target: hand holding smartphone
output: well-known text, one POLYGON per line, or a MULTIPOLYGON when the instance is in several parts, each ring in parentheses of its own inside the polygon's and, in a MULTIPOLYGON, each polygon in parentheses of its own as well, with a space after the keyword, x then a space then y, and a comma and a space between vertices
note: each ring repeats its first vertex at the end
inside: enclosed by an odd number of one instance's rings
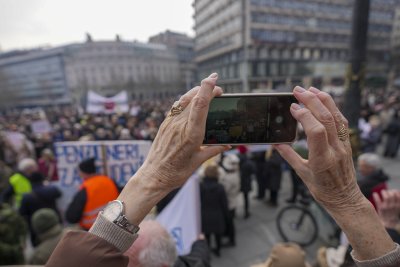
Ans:
POLYGON ((203 144, 207 145, 228 144, 232 145, 247 144, 265 144, 290 143, 294 141, 296 137, 297 127, 297 122, 292 116, 290 112, 290 105, 297 102, 292 93, 272 93, 270 94, 225 94, 219 97, 216 97, 211 101, 206 124, 206 132, 203 144))

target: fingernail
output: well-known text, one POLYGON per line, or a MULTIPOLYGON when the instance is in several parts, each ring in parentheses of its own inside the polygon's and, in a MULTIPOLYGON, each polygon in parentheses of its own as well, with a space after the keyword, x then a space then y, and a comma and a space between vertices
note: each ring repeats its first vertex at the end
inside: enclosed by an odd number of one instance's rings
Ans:
POLYGON ((312 87, 310 87, 309 90, 310 91, 316 94, 320 93, 321 91, 316 88, 312 87))
POLYGON ((217 73, 213 73, 208 77, 211 78, 217 78, 218 76, 218 74, 217 73))
POLYGON ((306 91, 305 89, 299 86, 297 86, 294 88, 294 92, 295 91, 299 93, 302 93, 306 91))
POLYGON ((301 106, 296 103, 292 103, 291 106, 292 109, 297 110, 301 109, 301 106))

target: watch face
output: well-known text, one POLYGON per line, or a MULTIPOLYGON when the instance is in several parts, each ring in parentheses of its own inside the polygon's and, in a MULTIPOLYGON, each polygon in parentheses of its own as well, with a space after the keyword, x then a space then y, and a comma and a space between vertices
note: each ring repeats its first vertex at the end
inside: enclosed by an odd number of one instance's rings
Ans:
POLYGON ((117 219, 121 214, 123 210, 122 210, 123 208, 122 203, 121 203, 117 201, 113 201, 109 203, 104 210, 102 215, 106 217, 108 220, 113 221, 117 219))

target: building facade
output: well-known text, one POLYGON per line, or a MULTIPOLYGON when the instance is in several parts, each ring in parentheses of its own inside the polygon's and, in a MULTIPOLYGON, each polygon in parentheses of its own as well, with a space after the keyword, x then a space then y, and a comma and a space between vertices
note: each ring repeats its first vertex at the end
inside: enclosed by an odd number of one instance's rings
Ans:
POLYGON ((66 82, 64 55, 63 49, 58 49, 45 50, 17 51, 8 53, 0 54, 0 92, 5 103, 12 102, 19 106, 29 106, 56 105, 70 103, 71 99, 71 94, 66 82))
POLYGON ((74 103, 83 105, 88 91, 92 90, 106 96, 114 95, 125 89, 132 99, 141 99, 160 98, 174 96, 185 91, 180 85, 180 65, 177 55, 164 45, 122 41, 118 38, 114 41, 92 41, 90 36, 86 42, 67 45, 51 49, 35 50, 0 54, 0 91, 11 90, 15 92, 14 99, 19 106, 41 106, 74 103))
POLYGON ((393 27, 391 47, 391 67, 390 78, 390 82, 388 87, 389 89, 400 88, 400 7, 398 7, 395 11, 395 18, 393 23, 393 27))
MULTIPOLYGON (((193 4, 195 12, 194 16, 196 37, 195 42, 196 62, 198 66, 198 73, 203 76, 216 71, 220 74, 221 83, 228 92, 237 92, 258 89, 264 89, 291 88, 293 84, 313 85, 318 87, 331 86, 343 86, 349 55, 353 1, 344 0, 195 0, 193 4)), ((371 7, 369 31, 367 78, 386 77, 389 66, 390 41, 394 14, 393 6, 398 4, 398 0, 371 0, 371 7)))
POLYGON ((185 34, 174 32, 168 30, 164 32, 149 38, 149 43, 155 43, 162 44, 166 45, 168 49, 172 50, 178 57, 179 62, 180 66, 181 78, 182 88, 186 88, 186 90, 190 90, 194 86, 195 78, 195 71, 196 67, 194 61, 194 39, 190 37, 185 34))

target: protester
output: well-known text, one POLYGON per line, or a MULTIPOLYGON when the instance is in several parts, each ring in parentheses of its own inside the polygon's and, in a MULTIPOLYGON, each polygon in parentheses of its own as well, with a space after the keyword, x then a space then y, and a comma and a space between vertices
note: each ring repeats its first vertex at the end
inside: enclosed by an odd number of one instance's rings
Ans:
POLYGON ((395 112, 393 116, 388 125, 384 131, 387 135, 387 139, 386 141, 384 155, 385 157, 394 158, 396 157, 400 146, 400 115, 399 117, 400 110, 395 112))
POLYGON ((1 197, 1 193, 5 191, 9 186, 9 179, 12 175, 13 174, 13 170, 6 164, 2 161, 0 159, 0 195, 1 197))
POLYGON ((226 192, 223 186, 218 182, 219 176, 218 165, 210 165, 205 168, 204 173, 205 176, 200 184, 201 211, 202 227, 202 231, 205 235, 209 247, 211 243, 211 238, 214 238, 216 247, 212 250, 216 256, 220 256, 221 243, 222 235, 226 232, 226 227, 229 223, 229 211, 226 192))
POLYGON ((41 173, 35 172, 30 176, 30 180, 32 185, 32 192, 24 194, 21 203, 19 210, 20 214, 24 217, 29 227, 31 235, 31 241, 33 246, 36 246, 39 242, 36 235, 31 226, 31 219, 34 213, 38 210, 45 208, 49 208, 53 210, 57 215, 59 223, 61 220, 61 216, 57 207, 56 201, 61 196, 61 192, 56 186, 50 185, 46 185, 43 183, 45 178, 41 173))
POLYGON ((22 159, 18 164, 18 171, 9 178, 9 185, 3 194, 3 201, 12 202, 14 206, 18 209, 20 206, 22 200, 23 194, 28 193, 32 191, 32 186, 30 180, 31 175, 38 170, 38 166, 34 160, 30 158, 22 159))
MULTIPOLYGON (((128 249, 137 237, 137 226, 160 199, 173 189, 181 186, 204 161, 230 148, 229 146, 219 146, 201 147, 204 136, 207 113, 211 99, 216 95, 221 95, 221 89, 215 86, 217 75, 213 74, 202 82, 202 86, 194 88, 183 96, 171 109, 170 114, 161 126, 145 162, 128 182, 116 201, 111 202, 98 217, 90 232, 68 232, 53 253, 47 264, 48 267, 81 266, 127 266, 129 260, 121 254, 128 249), (113 222, 112 216, 115 206, 119 207, 117 212, 118 218, 125 218, 129 224, 119 225, 113 222)), ((400 246, 391 240, 374 209, 360 191, 356 181, 356 174, 353 164, 346 120, 341 114, 330 96, 314 88, 307 90, 297 86, 294 91, 294 95, 303 106, 293 103, 290 110, 294 118, 302 124, 307 137, 309 152, 308 160, 303 159, 288 145, 283 144, 274 146, 287 162, 293 166, 316 200, 328 211, 345 233, 353 249, 352 255, 359 266, 398 266, 400 262, 400 246)))
POLYGON ((257 194, 254 198, 258 200, 262 200, 265 198, 266 184, 267 183, 265 175, 265 168, 266 166, 265 161, 266 163, 265 155, 265 151, 259 151, 253 153, 253 158, 255 165, 256 174, 257 190, 257 194))
POLYGON ((79 165, 79 173, 83 180, 80 190, 76 193, 72 201, 69 205, 66 212, 66 220, 70 223, 79 223, 82 229, 88 231, 93 224, 100 210, 102 210, 108 202, 117 198, 118 194, 118 188, 112 179, 104 175, 98 174, 97 175, 94 157, 81 162, 79 165))
POLYGON ((373 153, 376 152, 376 148, 381 141, 382 136, 382 132, 381 123, 378 116, 374 115, 369 118, 369 122, 370 128, 366 135, 361 137, 361 144, 362 152, 365 153, 369 152, 373 153))
POLYGON ((58 181, 57 164, 56 160, 53 153, 50 149, 46 148, 41 153, 41 157, 38 161, 39 170, 44 176, 48 181, 58 181))
POLYGON ((24 251, 25 241, 27 233, 27 228, 26 224, 24 220, 17 212, 12 209, 10 205, 2 203, 4 204, 0 204, 0 265, 9 265, 24 264, 25 262, 23 251, 24 251))
POLYGON ((238 198, 240 191, 240 172, 239 163, 240 161, 238 156, 234 154, 229 154, 224 156, 220 162, 221 172, 219 175, 219 181, 223 186, 225 190, 227 196, 229 213, 229 217, 227 218, 226 233, 230 241, 225 245, 232 246, 236 246, 236 233, 234 221, 236 210, 238 203, 238 198))
POLYGON ((278 196, 281 184, 282 174, 282 165, 284 161, 277 151, 272 147, 266 151, 266 165, 264 169, 264 175, 266 178, 266 187, 270 192, 270 197, 268 203, 274 207, 278 206, 278 196))
POLYGON ((277 243, 272 249, 267 260, 263 263, 250 266, 253 267, 312 267, 308 262, 307 264, 305 257, 305 252, 297 244, 291 243, 277 243))
POLYGON ((386 182, 390 179, 382 169, 381 161, 378 155, 373 153, 364 153, 359 156, 357 161, 358 171, 359 176, 358 179, 358 184, 360 187, 361 191, 364 195, 367 198, 376 206, 372 198, 372 193, 375 192, 380 193, 380 191, 387 188, 386 182))
POLYGON ((128 267, 165 267, 169 266, 180 267, 203 267, 210 266, 210 256, 208 247, 204 239, 199 239, 193 243, 191 252, 188 255, 178 256, 175 242, 163 226, 156 221, 147 220, 149 221, 143 221, 140 225, 140 234, 137 240, 133 244, 124 254, 129 257, 129 262, 128 267))
POLYGON ((44 265, 47 261, 57 245, 64 233, 62 225, 60 223, 58 214, 52 209, 46 208, 38 210, 33 214, 31 221, 32 228, 35 234, 38 238, 39 244, 35 249, 32 256, 29 261, 30 264, 35 265, 44 265))
MULTIPOLYGON (((290 166, 289 165, 292 184, 292 192, 291 197, 286 200, 289 203, 295 203, 297 199, 298 194, 300 194, 303 200, 307 199, 307 189, 306 189, 304 184, 301 179, 297 174, 295 170, 290 166)), ((299 130, 298 132, 298 136, 297 140, 292 144, 293 148, 302 158, 307 159, 308 157, 308 150, 306 137, 303 130, 299 130)))
POLYGON ((255 176, 257 168, 255 163, 250 159, 248 155, 248 151, 247 147, 243 146, 239 146, 238 151, 239 149, 240 169, 240 177, 241 183, 240 190, 243 194, 244 204, 244 219, 250 218, 249 199, 249 194, 252 188, 251 184, 253 176, 255 176))

